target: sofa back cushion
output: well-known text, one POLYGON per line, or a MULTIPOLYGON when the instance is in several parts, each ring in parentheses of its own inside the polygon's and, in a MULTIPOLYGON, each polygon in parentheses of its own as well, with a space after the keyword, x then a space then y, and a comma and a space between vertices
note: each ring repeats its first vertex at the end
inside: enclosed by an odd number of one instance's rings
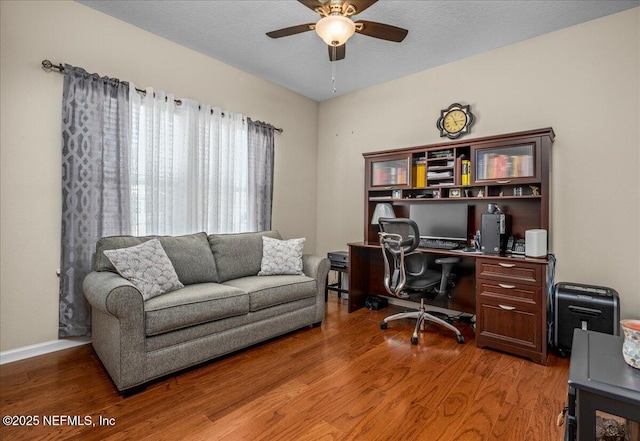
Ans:
MULTIPOLYGON (((218 282, 218 276, 215 261, 208 242, 206 233, 202 232, 183 236, 167 236, 157 237, 170 260, 181 283, 186 285, 209 282, 218 282)), ((96 247, 96 257, 93 270, 100 271, 116 271, 112 264, 104 254, 105 250, 125 248, 141 244, 157 236, 150 236, 138 237, 132 236, 113 236, 100 239, 96 247)))
POLYGON ((202 232, 189 235, 181 236, 167 236, 159 237, 160 242, 165 250, 169 258, 172 262, 181 282, 186 285, 198 283, 217 282, 219 278, 217 272, 213 254, 210 249, 206 233, 202 232))
POLYGON ((218 278, 220 283, 237 278, 257 275, 261 268, 262 254, 263 247, 262 238, 264 236, 279 239, 283 239, 277 230, 249 233, 223 234, 214 234, 208 236, 209 242, 214 258, 216 265, 218 278))

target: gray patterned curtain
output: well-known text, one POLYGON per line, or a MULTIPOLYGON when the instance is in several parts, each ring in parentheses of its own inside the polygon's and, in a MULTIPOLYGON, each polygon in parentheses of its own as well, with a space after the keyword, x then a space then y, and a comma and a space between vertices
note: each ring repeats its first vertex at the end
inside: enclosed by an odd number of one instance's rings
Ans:
POLYGON ((248 118, 248 169, 249 198, 248 202, 249 212, 249 225, 257 225, 257 231, 271 230, 271 217, 273 189, 274 151, 274 127, 259 121, 255 122, 248 118))
POLYGON ((96 242, 100 237, 111 235, 130 234, 129 188, 128 179, 129 170, 128 157, 130 130, 129 83, 88 73, 83 69, 65 65, 62 111, 62 133, 63 143, 62 166, 62 190, 63 198, 60 291, 59 312, 59 337, 90 335, 90 310, 82 292, 82 281, 90 270, 96 242))

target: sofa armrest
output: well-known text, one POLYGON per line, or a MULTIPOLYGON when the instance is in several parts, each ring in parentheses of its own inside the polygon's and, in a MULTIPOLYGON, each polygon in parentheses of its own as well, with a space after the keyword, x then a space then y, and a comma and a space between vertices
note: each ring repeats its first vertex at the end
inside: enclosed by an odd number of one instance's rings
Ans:
POLYGON ((326 279, 330 266, 330 262, 327 258, 323 258, 318 256, 307 254, 302 255, 303 267, 303 273, 307 276, 313 278, 317 280, 322 279, 322 280, 326 279))
POLYGON ((98 272, 94 271, 87 275, 83 282, 83 289, 85 296, 92 307, 104 312, 120 318, 137 310, 136 314, 142 314, 144 309, 143 305, 144 301, 141 293, 132 283, 122 277, 118 274, 107 271, 98 272))
POLYGON ((316 292, 316 312, 315 323, 318 324, 322 322, 324 318, 325 308, 325 293, 328 273, 331 267, 329 259, 320 257, 318 256, 306 254, 302 256, 303 264, 303 271, 306 276, 316 279, 317 294, 316 292))
POLYGON ((83 282, 84 294, 92 308, 92 344, 97 354, 113 380, 117 388, 121 391, 140 385, 146 381, 145 350, 145 326, 144 303, 143 297, 136 287, 118 274, 106 271, 100 272, 94 272, 87 275, 83 282))

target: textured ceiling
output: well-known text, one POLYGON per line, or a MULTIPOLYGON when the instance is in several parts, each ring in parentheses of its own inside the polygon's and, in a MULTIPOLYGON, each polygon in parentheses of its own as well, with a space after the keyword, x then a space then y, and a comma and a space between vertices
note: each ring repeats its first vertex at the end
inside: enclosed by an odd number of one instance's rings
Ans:
POLYGON ((408 35, 402 43, 394 43, 356 34, 347 43, 346 58, 335 63, 336 93, 331 82, 332 64, 328 58, 327 47, 313 31, 277 39, 266 37, 266 32, 299 24, 316 22, 320 17, 316 13, 294 0, 248 1, 230 1, 76 0, 83 4, 230 65, 285 87, 315 100, 320 101, 447 63, 627 9, 640 6, 640 1, 594 0, 454 1, 401 1, 381 0, 354 18, 385 23, 408 29, 408 35))

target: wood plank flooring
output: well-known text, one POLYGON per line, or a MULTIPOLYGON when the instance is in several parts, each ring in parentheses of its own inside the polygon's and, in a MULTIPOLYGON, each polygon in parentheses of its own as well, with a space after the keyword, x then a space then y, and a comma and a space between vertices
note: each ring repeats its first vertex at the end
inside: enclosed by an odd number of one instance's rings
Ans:
POLYGON ((0 366, 0 416, 38 416, 38 424, 24 427, 0 425, 1 440, 63 439, 68 440, 291 440, 528 440, 534 441, 563 440, 563 428, 554 423, 567 398, 568 360, 551 356, 546 367, 506 354, 476 348, 471 327, 460 324, 467 343, 458 345, 452 333, 432 324, 421 334, 418 346, 410 345, 412 324, 410 320, 393 322, 387 330, 380 330, 379 321, 399 308, 391 306, 381 311, 360 310, 348 315, 347 305, 330 296, 323 326, 302 330, 150 384, 144 391, 124 399, 118 394, 90 345, 53 353, 0 366))

